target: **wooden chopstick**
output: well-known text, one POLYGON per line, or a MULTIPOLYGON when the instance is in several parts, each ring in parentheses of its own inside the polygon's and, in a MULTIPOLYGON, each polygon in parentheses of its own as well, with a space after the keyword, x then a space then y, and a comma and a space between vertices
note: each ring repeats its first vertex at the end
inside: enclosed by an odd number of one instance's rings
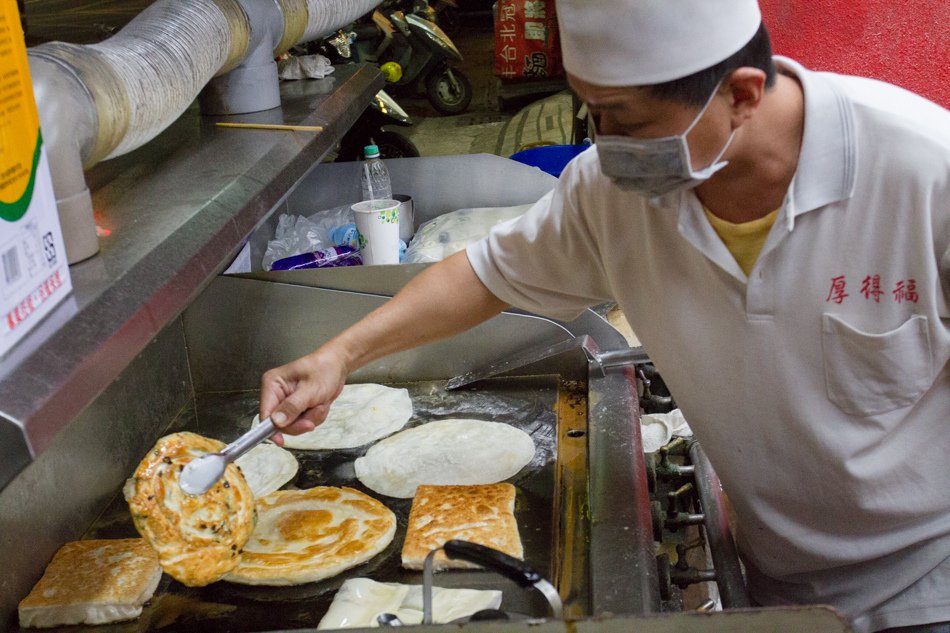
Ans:
POLYGON ((323 132, 324 126, 300 125, 295 125, 252 123, 218 122, 215 124, 220 127, 232 128, 255 129, 272 130, 295 131, 323 132))

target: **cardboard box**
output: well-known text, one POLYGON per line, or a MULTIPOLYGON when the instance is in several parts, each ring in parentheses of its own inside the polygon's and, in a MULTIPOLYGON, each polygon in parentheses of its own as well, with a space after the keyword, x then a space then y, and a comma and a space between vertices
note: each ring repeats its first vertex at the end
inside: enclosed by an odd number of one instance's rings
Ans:
POLYGON ((71 284, 48 164, 39 125, 39 119, 33 94, 22 30, 15 0, 0 0, 0 320, 0 356, 6 353, 71 292, 71 284))

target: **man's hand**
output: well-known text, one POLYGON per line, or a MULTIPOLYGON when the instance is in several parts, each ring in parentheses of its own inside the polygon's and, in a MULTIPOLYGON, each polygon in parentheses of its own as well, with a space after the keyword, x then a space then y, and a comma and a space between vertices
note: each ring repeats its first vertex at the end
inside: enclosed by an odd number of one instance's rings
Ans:
MULTIPOLYGON (((298 434, 311 430, 325 420, 331 403, 341 392, 348 373, 386 355, 444 338, 466 330, 501 312, 507 306, 485 287, 476 275, 463 250, 421 273, 393 298, 311 354, 265 373, 262 378, 260 411, 262 420, 269 416, 282 432, 298 434)), ((274 440, 282 445, 282 438, 278 432, 274 440)))
POLYGON ((262 420, 269 416, 280 431, 273 439, 278 445, 283 445, 282 432, 294 435, 310 431, 323 422, 327 416, 331 404, 342 391, 347 373, 345 363, 330 350, 324 348, 282 366, 267 371, 262 377, 260 411, 262 420))

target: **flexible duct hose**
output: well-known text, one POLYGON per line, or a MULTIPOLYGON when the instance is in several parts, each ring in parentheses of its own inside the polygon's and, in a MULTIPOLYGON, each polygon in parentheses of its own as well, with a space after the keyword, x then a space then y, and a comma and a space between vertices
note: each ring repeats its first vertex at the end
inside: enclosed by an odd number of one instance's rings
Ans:
POLYGON ((372 3, 351 19, 339 22, 339 16, 348 14, 351 10, 352 0, 322 0, 318 2, 313 0, 307 3, 309 8, 306 30, 303 36, 303 41, 311 41, 322 37, 346 25, 376 6, 379 2, 372 3), (316 10, 317 5, 321 8, 316 10))
POLYGON ((114 36, 99 44, 89 45, 89 49, 100 56, 123 82, 129 123, 126 134, 106 158, 114 157, 131 151, 153 138, 181 115, 206 83, 217 73, 236 67, 247 53, 252 29, 246 16, 236 4, 218 3, 213 0, 192 0, 188 2, 164 2, 153 4, 114 36), (156 95, 156 86, 161 86, 160 95, 156 95))
POLYGON ((317 39, 347 24, 377 6, 380 0, 158 0, 112 37, 102 43, 84 46, 55 42, 35 47, 28 51, 39 112, 70 264, 90 256, 98 250, 90 198, 80 165, 87 169, 101 160, 125 154, 148 142, 178 118, 212 78, 239 68, 248 58, 270 58, 298 43, 317 39))

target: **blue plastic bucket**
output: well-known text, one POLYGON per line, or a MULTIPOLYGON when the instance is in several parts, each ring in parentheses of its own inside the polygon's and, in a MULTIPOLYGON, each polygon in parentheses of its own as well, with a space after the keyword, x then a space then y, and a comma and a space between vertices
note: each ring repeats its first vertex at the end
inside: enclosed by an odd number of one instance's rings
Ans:
POLYGON ((555 145, 532 148, 515 153, 510 158, 518 162, 538 168, 558 178, 567 163, 580 153, 589 148, 590 144, 580 144, 578 145, 555 145))

